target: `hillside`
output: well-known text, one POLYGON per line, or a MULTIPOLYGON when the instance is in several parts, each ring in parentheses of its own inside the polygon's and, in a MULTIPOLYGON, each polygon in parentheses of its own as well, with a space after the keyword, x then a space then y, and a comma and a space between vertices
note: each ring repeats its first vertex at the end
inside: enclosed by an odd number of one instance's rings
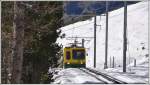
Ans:
MULTIPOLYGON (((128 19, 127 28, 128 45, 127 56, 127 63, 128 65, 131 61, 132 63, 134 59, 137 59, 137 62, 139 62, 142 60, 146 60, 141 62, 145 62, 149 59, 144 55, 148 54, 148 2, 140 2, 133 5, 129 5, 128 8, 128 16, 127 21, 128 19)), ((109 22, 108 48, 108 66, 110 65, 109 63, 110 57, 114 56, 115 58, 115 65, 118 66, 122 66, 122 61, 123 56, 122 52, 123 44, 123 8, 120 8, 120 9, 110 12, 109 13, 109 22)), ((60 28, 62 30, 62 34, 65 33, 66 35, 66 37, 74 37, 78 36, 83 37, 93 37, 94 25, 93 21, 95 20, 92 18, 85 21, 83 21, 68 25, 64 27, 60 28)), ((99 68, 103 69, 104 65, 105 53, 105 16, 97 16, 97 24, 102 26, 97 26, 97 59, 96 64, 98 69, 99 68)), ((88 56, 86 57, 87 61, 87 67, 93 67, 93 39, 89 40, 91 41, 85 42, 85 47, 88 48, 87 51, 88 56)), ((68 43, 73 42, 73 40, 67 40, 66 38, 62 39, 58 38, 57 41, 58 43, 63 45, 64 47, 68 45, 68 43)), ((77 40, 80 41, 81 43, 81 40, 77 40)), ((146 65, 148 64, 147 62, 146 65)))

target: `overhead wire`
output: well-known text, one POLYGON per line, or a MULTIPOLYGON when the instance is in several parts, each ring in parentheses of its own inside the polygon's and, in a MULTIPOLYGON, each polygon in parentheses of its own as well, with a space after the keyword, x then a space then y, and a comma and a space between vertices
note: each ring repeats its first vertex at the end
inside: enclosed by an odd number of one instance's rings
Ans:
POLYGON ((73 25, 72 35, 72 39, 74 35, 74 23, 73 25))
MULTIPOLYGON (((86 25, 94 23, 95 22, 88 22, 90 23, 83 24, 75 27, 64 30, 62 30, 66 32, 67 31, 73 30, 73 28, 75 29, 86 25)), ((100 19, 101 21, 101 16, 100 19)), ((100 28, 101 30, 101 25, 100 28)))
MULTIPOLYGON (((88 23, 77 26, 76 25, 75 27, 73 23, 73 27, 69 29, 63 30, 64 32, 72 30, 72 38, 74 34, 74 30, 77 28, 87 25, 94 23, 95 22, 90 22, 88 23)), ((85 34, 92 32, 92 31, 88 32, 82 33, 85 34)), ((101 17, 100 15, 100 19, 101 21, 101 17)), ((101 25, 100 28, 101 30, 101 25)), ((92 40, 91 38, 90 41, 92 40)))
MULTIPOLYGON (((72 38, 74 34, 74 30, 77 28, 90 24, 94 23, 95 22, 91 22, 89 23, 83 24, 75 27, 74 24, 72 28, 66 30, 62 30, 66 32, 67 31, 68 31, 72 30, 72 38)), ((82 34, 86 34, 92 32, 94 31, 89 31, 82 34)), ((101 21, 101 16, 100 19, 101 21)), ((91 38, 90 41, 92 40, 91 38)), ((100 26, 100 28, 101 28, 101 27, 100 26)))
POLYGON ((73 30, 73 28, 75 29, 86 25, 94 23, 95 22, 91 22, 89 23, 83 24, 72 28, 64 30, 62 31, 66 31, 73 30))

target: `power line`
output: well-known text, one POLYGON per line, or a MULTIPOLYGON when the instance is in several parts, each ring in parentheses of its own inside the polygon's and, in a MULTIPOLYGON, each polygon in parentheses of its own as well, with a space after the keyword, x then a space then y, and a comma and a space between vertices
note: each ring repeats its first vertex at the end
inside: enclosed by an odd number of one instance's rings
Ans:
POLYGON ((65 37, 68 38, 95 38, 93 37, 65 37))
POLYGON ((74 23, 73 25, 72 36, 73 37, 74 36, 74 32, 75 28, 74 27, 74 23))
MULTIPOLYGON (((75 29, 86 25, 94 23, 95 22, 88 22, 90 23, 83 24, 72 28, 64 30, 62 31, 66 31, 73 30, 73 28, 75 28, 75 29)), ((101 20, 101 15, 100 17, 100 22, 101 20)), ((96 25, 99 26, 100 26, 101 29, 101 25, 96 25)))
POLYGON ((74 27, 66 30, 62 30, 65 31, 73 30, 73 28, 75 29, 83 26, 86 25, 94 23, 95 22, 91 22, 89 23, 83 24, 79 26, 74 27))

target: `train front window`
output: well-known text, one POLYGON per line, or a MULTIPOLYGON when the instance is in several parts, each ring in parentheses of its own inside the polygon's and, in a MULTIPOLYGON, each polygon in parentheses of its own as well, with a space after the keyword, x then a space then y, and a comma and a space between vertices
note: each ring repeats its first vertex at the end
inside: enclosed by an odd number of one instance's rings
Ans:
POLYGON ((66 53, 66 58, 68 61, 71 57, 70 56, 70 52, 68 50, 66 53))
POLYGON ((73 59, 85 59, 85 51, 83 50, 73 50, 73 59))

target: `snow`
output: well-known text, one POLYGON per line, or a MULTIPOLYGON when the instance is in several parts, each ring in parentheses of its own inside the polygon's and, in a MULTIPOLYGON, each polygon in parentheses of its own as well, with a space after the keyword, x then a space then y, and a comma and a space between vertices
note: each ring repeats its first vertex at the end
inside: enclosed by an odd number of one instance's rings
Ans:
MULTIPOLYGON (((109 69, 103 70, 104 66, 105 54, 105 16, 97 16, 97 24, 102 26, 97 26, 97 45, 96 43, 97 48, 96 69, 100 71, 102 71, 102 70, 110 75, 123 80, 130 83, 146 83, 148 82, 148 78, 149 72, 148 73, 149 65, 148 67, 149 60, 146 56, 148 53, 148 1, 144 1, 136 4, 130 5, 128 7, 128 13, 127 22, 128 20, 127 27, 127 36, 128 40, 127 49, 127 73, 123 73, 122 71, 122 62, 123 54, 122 56, 123 48, 123 25, 124 21, 123 20, 124 13, 124 8, 121 8, 111 12, 109 12, 109 22, 108 49, 108 65, 109 69), (115 61, 115 68, 110 68, 110 57, 113 57, 114 55, 115 61), (134 67, 134 59, 136 59, 136 67, 134 67)), ((60 28, 62 30, 62 34, 65 33, 67 38, 68 37, 74 37, 78 36, 83 37, 93 37, 94 18, 84 21, 82 21, 60 28)), ((67 69, 64 69, 60 71, 58 75, 55 75, 58 77, 54 83, 82 83, 91 82, 91 81, 96 83, 97 81, 89 76, 85 74, 80 72, 79 70, 71 68, 67 69)), ((87 41, 86 40, 85 45, 88 56, 86 56, 86 67, 94 68, 93 67, 93 52, 94 40, 92 39, 88 39, 91 41, 87 41)), ((65 38, 61 39, 62 38, 58 38, 56 42, 63 45, 63 47, 70 45, 68 44, 74 41, 73 40, 69 40, 65 38)), ((81 39, 78 39, 79 42, 81 42, 81 39)))
MULTIPOLYGON (((148 67, 149 58, 144 56, 141 58, 137 59, 136 65, 137 64, 143 66, 148 67)), ((134 66, 134 62, 130 63, 127 67, 129 67, 134 66)))
POLYGON ((92 77, 78 69, 74 68, 67 68, 69 69, 64 69, 59 72, 58 74, 53 77, 55 80, 53 83, 55 84, 56 82, 56 84, 61 83, 59 84, 73 83, 103 83, 97 80, 93 77, 92 77))
MULTIPOLYGON (((99 84, 97 83, 101 84, 99 83, 103 84, 102 80, 103 81, 106 81, 110 83, 113 83, 100 76, 101 75, 92 74, 94 75, 101 79, 102 81, 97 80, 96 78, 91 76, 92 75, 87 74, 79 69, 77 68, 65 68, 67 69, 63 69, 59 70, 59 72, 53 76, 54 81, 53 84, 84 84, 82 83, 86 84, 90 84, 88 83, 95 84, 99 84)), ((139 68, 139 67, 138 66, 133 68, 132 67, 131 72, 125 72, 127 73, 121 72, 120 68, 109 68, 105 70, 101 70, 95 69, 95 70, 103 72, 101 73, 106 73, 106 74, 111 76, 115 78, 130 84, 144 84, 148 83, 148 71, 144 71, 144 69, 141 69, 141 66, 140 69, 142 70, 137 69, 139 70, 136 69, 139 68)))
POLYGON ((148 83, 148 78, 149 78, 148 74, 148 70, 147 69, 149 68, 143 68, 136 66, 138 67, 133 67, 130 69, 128 68, 126 73, 124 73, 120 70, 123 68, 115 68, 115 71, 114 68, 112 68, 106 69, 106 73, 116 78, 129 83, 148 83))
MULTIPOLYGON (((148 54, 148 2, 140 2, 138 3, 133 5, 129 5, 128 8, 128 16, 127 21, 128 19, 127 28, 128 45, 127 56, 127 60, 128 62, 130 58, 130 62, 132 62, 134 58, 135 59, 143 58, 144 55, 148 54), (142 51, 142 47, 145 47, 144 51, 143 49, 142 51)), ((111 12, 109 12, 109 23, 108 48, 108 64, 109 62, 109 58, 113 56, 115 57, 116 65, 121 65, 122 67, 122 61, 123 37, 123 13, 124 9, 122 8, 119 9, 111 12)), ((65 33, 66 35, 66 37, 74 37, 78 36, 83 37, 93 37, 94 18, 91 18, 91 19, 84 21, 82 21, 60 28, 62 30, 62 34, 65 33)), ((97 55, 97 61, 96 63, 98 68, 102 68, 102 70, 104 66, 105 52, 105 16, 97 16, 97 24, 102 26, 97 26, 97 55)), ((90 39, 90 41, 85 42, 85 46, 87 49, 88 56, 86 57, 87 61, 87 67, 93 67, 93 48, 94 44, 92 43, 94 42, 93 39, 90 39)), ((58 40, 57 38, 57 43, 61 44, 65 47, 66 46, 70 43, 74 41, 72 40, 68 40, 65 38, 63 39, 59 38, 58 40)), ((81 42, 81 39, 78 39, 79 42, 81 42)))

